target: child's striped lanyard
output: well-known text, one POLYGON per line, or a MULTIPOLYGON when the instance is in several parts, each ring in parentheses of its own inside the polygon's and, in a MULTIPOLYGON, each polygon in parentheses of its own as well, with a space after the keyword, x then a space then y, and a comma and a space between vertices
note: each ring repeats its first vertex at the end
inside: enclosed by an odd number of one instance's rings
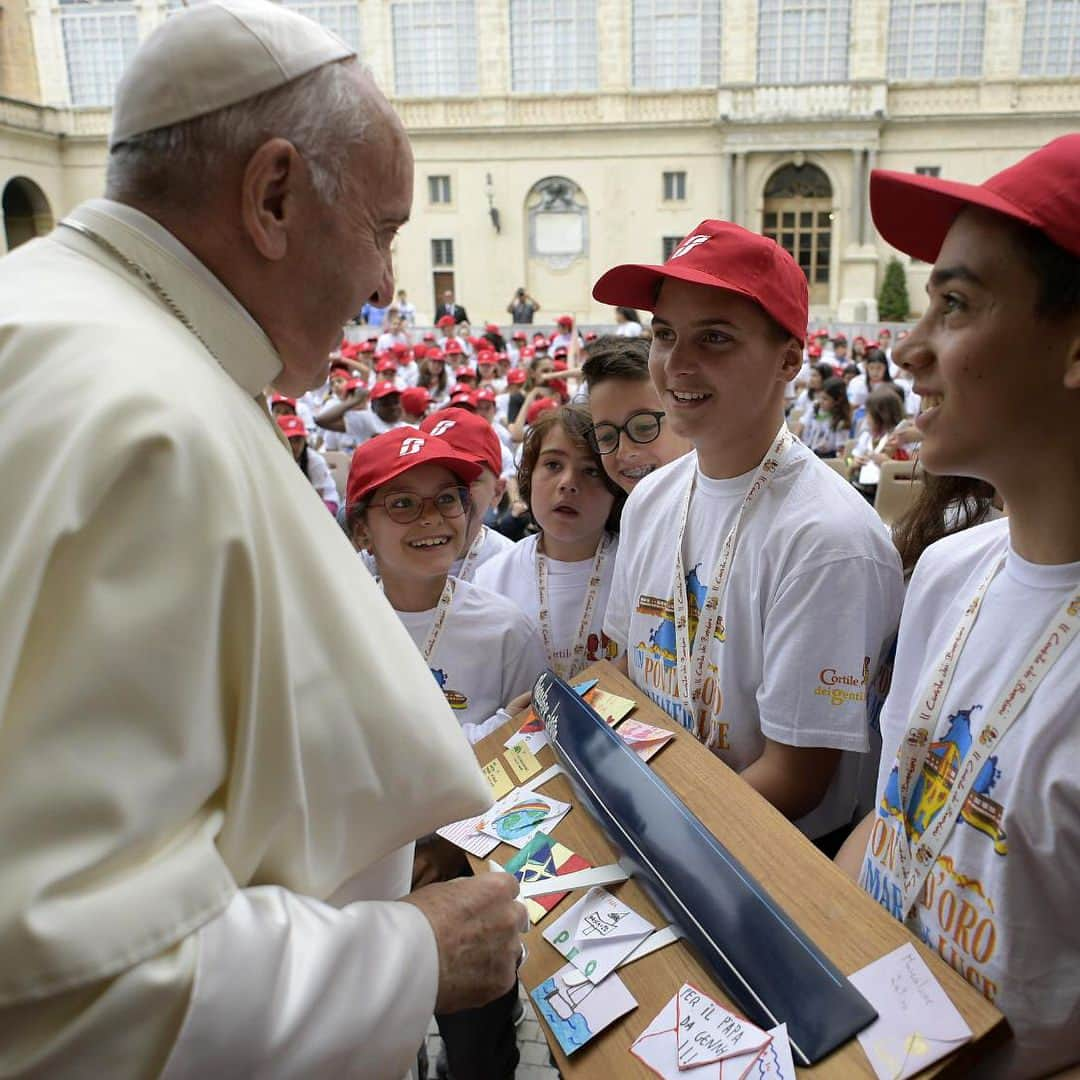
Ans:
POLYGON ((571 678, 586 666, 586 647, 588 635, 595 611, 596 603, 602 580, 604 566, 613 537, 604 532, 598 545, 594 556, 577 634, 568 665, 560 663, 556 657, 550 610, 547 557, 540 551, 541 537, 536 546, 536 568, 539 597, 538 620, 549 665, 561 679, 571 678))
POLYGON ((710 747, 719 741, 719 724, 715 718, 710 721, 707 735, 698 702, 705 679, 706 664, 713 636, 722 619, 722 606, 743 515, 765 488, 794 441, 794 435, 782 424, 772 445, 757 469, 731 528, 725 538, 700 610, 692 650, 690 645, 689 611, 683 550, 686 527, 696 479, 696 469, 689 480, 683 502, 676 544, 675 576, 673 595, 678 685, 682 703, 690 712, 696 733, 710 747))
POLYGON ((463 560, 460 573, 456 575, 459 579, 468 582, 472 582, 480 553, 486 541, 488 531, 487 526, 481 525, 480 529, 469 548, 463 560))
POLYGON ((968 754, 956 766, 949 797, 920 837, 913 851, 907 831, 907 809, 913 782, 922 773, 958 662, 980 612, 987 591, 1004 564, 1003 556, 985 577, 964 612, 948 646, 919 700, 918 710, 898 750, 899 807, 904 818, 896 848, 902 883, 903 919, 907 917, 943 847, 984 764, 1023 711, 1038 686, 1068 646, 1080 625, 1080 587, 1072 593, 1054 615, 988 712, 979 734, 972 738, 968 754))

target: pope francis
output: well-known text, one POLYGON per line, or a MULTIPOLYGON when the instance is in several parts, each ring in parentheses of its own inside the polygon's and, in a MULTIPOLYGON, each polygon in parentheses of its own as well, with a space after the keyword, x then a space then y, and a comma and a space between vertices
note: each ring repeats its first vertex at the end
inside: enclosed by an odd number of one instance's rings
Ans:
POLYGON ((268 385, 292 395, 321 382, 343 323, 367 301, 383 307, 392 301, 391 241, 411 210, 413 161, 401 124, 346 46, 310 21, 266 0, 211 0, 175 14, 141 46, 117 91, 106 197, 80 206, 49 235, 0 260, 0 448, 4 463, 0 570, 0 1077, 399 1077, 408 1070, 432 1014, 480 1006, 513 986, 523 915, 510 875, 488 875, 409 892, 413 839, 488 806, 491 798, 464 738, 408 636, 277 437, 261 396, 268 385))

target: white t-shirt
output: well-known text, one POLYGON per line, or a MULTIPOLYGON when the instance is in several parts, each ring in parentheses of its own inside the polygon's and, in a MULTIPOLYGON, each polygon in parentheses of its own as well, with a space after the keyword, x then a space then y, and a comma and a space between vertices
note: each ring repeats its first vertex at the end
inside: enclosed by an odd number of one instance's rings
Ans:
MULTIPOLYGON (((428 660, 430 669, 471 743, 477 742, 507 720, 506 715, 497 713, 510 699, 529 690, 546 665, 543 646, 537 624, 512 601, 473 584, 457 580, 450 611, 432 655, 428 660)), ((434 621, 436 609, 420 612, 396 612, 418 649, 422 649, 434 621)))
MULTIPOLYGON (((1076 929, 1077 881, 1080 853, 1080 648, 1074 640, 1041 683, 978 777, 908 920, 908 927, 1006 1014, 1016 1038, 979 1069, 979 1077, 1030 1077, 1047 1075, 1080 1059, 1080 932, 1076 929)), ((912 789, 907 820, 925 826, 944 803, 952 777, 939 778, 985 728, 988 711, 1054 613, 1080 582, 1080 563, 1056 566, 1028 564, 1010 549, 1007 519, 968 529, 932 545, 919 560, 908 591, 891 689, 881 716, 883 745, 875 822, 861 874, 860 885, 899 919, 901 904, 895 845, 899 796, 894 760, 918 701, 981 580, 1006 552, 1006 565, 992 583, 956 668, 930 747, 938 766, 926 767, 912 789)))
POLYGON ((374 411, 369 408, 360 410, 354 409, 344 413, 344 420, 347 434, 354 442, 357 447, 375 436, 405 425, 403 421, 388 423, 377 416, 374 411))
POLYGON ((642 335, 643 331, 642 325, 637 321, 629 320, 618 325, 615 330, 615 336, 637 337, 642 335))
MULTIPOLYGON (((799 443, 794 443, 762 494, 743 517, 725 600, 723 635, 712 642, 702 695, 720 721, 721 741, 715 752, 733 769, 740 772, 762 755, 766 738, 795 747, 830 747, 844 752, 823 802, 796 824, 813 839, 851 822, 862 800, 864 814, 872 795, 876 738, 867 719, 866 698, 885 644, 895 631, 904 595, 900 560, 881 521, 858 493, 799 443)), ((703 600, 724 540, 754 475, 712 480, 697 471, 697 454, 690 453, 655 471, 636 486, 623 510, 620 548, 604 626, 606 635, 627 651, 630 677, 669 715, 690 729, 693 721, 679 697, 673 612, 673 590, 678 524, 687 484, 697 475, 683 547, 691 614, 703 600)))
MULTIPOLYGON (((565 664, 571 658, 581 619, 593 562, 591 558, 576 562, 548 561, 549 606, 551 614, 551 630, 557 659, 565 664)), ((532 534, 479 568, 475 576, 476 583, 511 600, 533 619, 538 617, 540 606, 539 588, 536 570, 536 549, 541 534, 532 534)), ((603 634, 604 614, 609 599, 618 545, 613 542, 608 551, 586 644, 586 656, 588 664, 602 659, 616 660, 622 651, 603 634)))
POLYGON ((477 570, 486 563, 514 546, 514 542, 499 532, 482 524, 480 534, 482 538, 480 550, 468 576, 462 576, 464 556, 453 564, 450 572, 452 576, 466 580, 475 580, 477 570))
POLYGON ((864 405, 869 395, 868 383, 865 374, 860 373, 856 376, 848 383, 847 392, 848 401, 854 406, 864 405))
POLYGON ((325 458, 319 452, 308 447, 307 452, 307 477, 324 502, 330 502, 336 507, 340 501, 337 488, 329 469, 325 458))
POLYGON ((813 411, 805 421, 800 438, 806 446, 820 456, 833 456, 841 451, 850 435, 850 430, 847 426, 835 427, 830 414, 824 414, 820 417, 813 411))

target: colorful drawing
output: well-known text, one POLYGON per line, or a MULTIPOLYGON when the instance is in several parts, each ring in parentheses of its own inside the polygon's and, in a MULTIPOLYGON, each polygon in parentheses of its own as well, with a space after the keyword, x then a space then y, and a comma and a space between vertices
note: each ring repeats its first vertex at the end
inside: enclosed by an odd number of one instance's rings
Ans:
POLYGON ((632 699, 620 697, 597 688, 592 689, 585 694, 583 698, 605 721, 608 725, 613 727, 626 717, 637 705, 632 699))
POLYGON ((617 975, 613 974, 595 987, 590 981, 576 985, 566 985, 565 978, 576 970, 568 964, 531 992, 532 999, 565 1053, 569 1056, 620 1017, 635 1008, 637 1003, 617 975))
POLYGON ((498 846, 499 840, 478 832, 478 825, 483 819, 483 814, 450 824, 436 830, 437 834, 453 843, 464 850, 480 858, 486 857, 498 846))
MULTIPOLYGON (((537 832, 526 846, 506 864, 506 870, 514 875, 522 884, 552 879, 567 874, 591 868, 589 862, 543 832, 537 832)), ((541 895, 523 901, 529 912, 531 923, 536 924, 566 896, 566 892, 541 895)))
POLYGON ((618 734, 643 761, 648 761, 674 737, 673 733, 665 729, 633 719, 627 719, 618 729, 618 734))
POLYGON ((478 827, 479 831, 520 849, 524 847, 541 826, 548 830, 553 829, 571 808, 571 804, 523 789, 517 789, 495 804, 478 827))

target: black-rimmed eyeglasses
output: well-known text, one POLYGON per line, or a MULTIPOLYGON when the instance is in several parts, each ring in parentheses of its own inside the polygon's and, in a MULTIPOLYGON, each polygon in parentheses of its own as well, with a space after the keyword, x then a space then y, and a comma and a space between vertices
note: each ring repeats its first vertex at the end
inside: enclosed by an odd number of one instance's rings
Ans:
POLYGON ((655 440, 660 434, 662 421, 665 415, 664 411, 652 410, 641 410, 630 415, 622 425, 605 422, 591 426, 586 433, 589 444, 597 453, 604 455, 614 452, 618 447, 621 433, 625 433, 631 441, 640 444, 646 444, 655 440))

